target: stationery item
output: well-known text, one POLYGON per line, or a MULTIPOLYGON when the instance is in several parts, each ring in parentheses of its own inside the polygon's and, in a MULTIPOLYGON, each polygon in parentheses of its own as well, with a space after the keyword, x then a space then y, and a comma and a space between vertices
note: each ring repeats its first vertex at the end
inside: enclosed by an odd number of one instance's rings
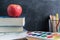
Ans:
POLYGON ((49 37, 46 35, 51 35, 51 32, 40 32, 40 34, 37 30, 37 32, 34 32, 28 33, 27 37, 31 37, 36 38, 45 39, 49 37))
POLYGON ((56 17, 54 16, 52 16, 53 18, 52 22, 53 32, 57 32, 56 27, 56 17))
POLYGON ((57 31, 59 28, 59 16, 57 12, 56 15, 50 15, 49 26, 49 31, 52 32, 59 32, 57 31))
POLYGON ((60 34, 60 18, 56 27, 57 28, 57 32, 59 32, 60 34))
POLYGON ((30 36, 28 32, 27 38, 28 37, 35 38, 45 40, 56 40, 60 39, 60 33, 56 33, 48 32, 40 32, 40 34, 37 30, 37 32, 33 32, 29 33, 31 34, 30 36), (38 35, 40 36, 37 36, 38 35))
POLYGON ((52 32, 56 32, 56 17, 54 15, 50 15, 49 26, 49 31, 52 32))
POLYGON ((56 15, 56 24, 58 24, 59 16, 57 12, 56 15))
POLYGON ((52 15, 50 15, 49 24, 49 31, 52 32, 53 32, 53 24, 52 26, 53 22, 52 19, 53 19, 52 15))

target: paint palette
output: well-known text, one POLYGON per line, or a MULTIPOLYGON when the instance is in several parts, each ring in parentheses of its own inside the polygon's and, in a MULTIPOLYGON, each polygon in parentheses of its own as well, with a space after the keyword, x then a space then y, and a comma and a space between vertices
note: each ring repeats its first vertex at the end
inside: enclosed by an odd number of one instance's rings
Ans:
POLYGON ((27 37, 31 37, 38 38, 46 40, 52 40, 56 39, 57 40, 59 37, 60 39, 60 33, 58 33, 46 32, 36 31, 34 32, 29 32, 27 36, 27 37))

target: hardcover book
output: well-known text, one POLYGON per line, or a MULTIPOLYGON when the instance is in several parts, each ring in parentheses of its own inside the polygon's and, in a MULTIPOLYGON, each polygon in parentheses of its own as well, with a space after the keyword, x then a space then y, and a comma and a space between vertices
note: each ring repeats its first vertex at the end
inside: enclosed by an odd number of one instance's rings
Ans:
POLYGON ((23 17, 21 18, 0 18, 0 32, 19 32, 23 31, 23 27, 25 24, 25 18, 23 17))

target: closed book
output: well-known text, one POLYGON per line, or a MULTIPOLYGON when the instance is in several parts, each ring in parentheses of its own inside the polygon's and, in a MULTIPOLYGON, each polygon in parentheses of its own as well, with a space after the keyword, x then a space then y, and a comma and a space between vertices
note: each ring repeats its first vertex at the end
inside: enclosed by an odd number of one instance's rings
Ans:
POLYGON ((18 32, 23 31, 23 27, 25 24, 25 17, 21 17, 23 18, 0 18, 0 32, 18 32))

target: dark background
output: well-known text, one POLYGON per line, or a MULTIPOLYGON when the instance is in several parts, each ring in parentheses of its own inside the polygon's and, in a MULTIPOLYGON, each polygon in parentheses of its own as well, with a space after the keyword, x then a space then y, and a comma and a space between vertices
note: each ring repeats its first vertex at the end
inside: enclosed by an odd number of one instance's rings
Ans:
POLYGON ((7 16, 9 17, 7 13, 7 7, 8 5, 13 3, 14 4, 18 4, 22 6, 23 10, 23 12, 21 16, 19 17, 25 17, 26 19, 26 23, 24 27, 26 30, 33 31, 49 31, 49 27, 48 22, 50 13, 51 14, 56 14, 57 12, 60 13, 60 1, 58 0, 0 0, 0 16, 4 17, 7 16))

